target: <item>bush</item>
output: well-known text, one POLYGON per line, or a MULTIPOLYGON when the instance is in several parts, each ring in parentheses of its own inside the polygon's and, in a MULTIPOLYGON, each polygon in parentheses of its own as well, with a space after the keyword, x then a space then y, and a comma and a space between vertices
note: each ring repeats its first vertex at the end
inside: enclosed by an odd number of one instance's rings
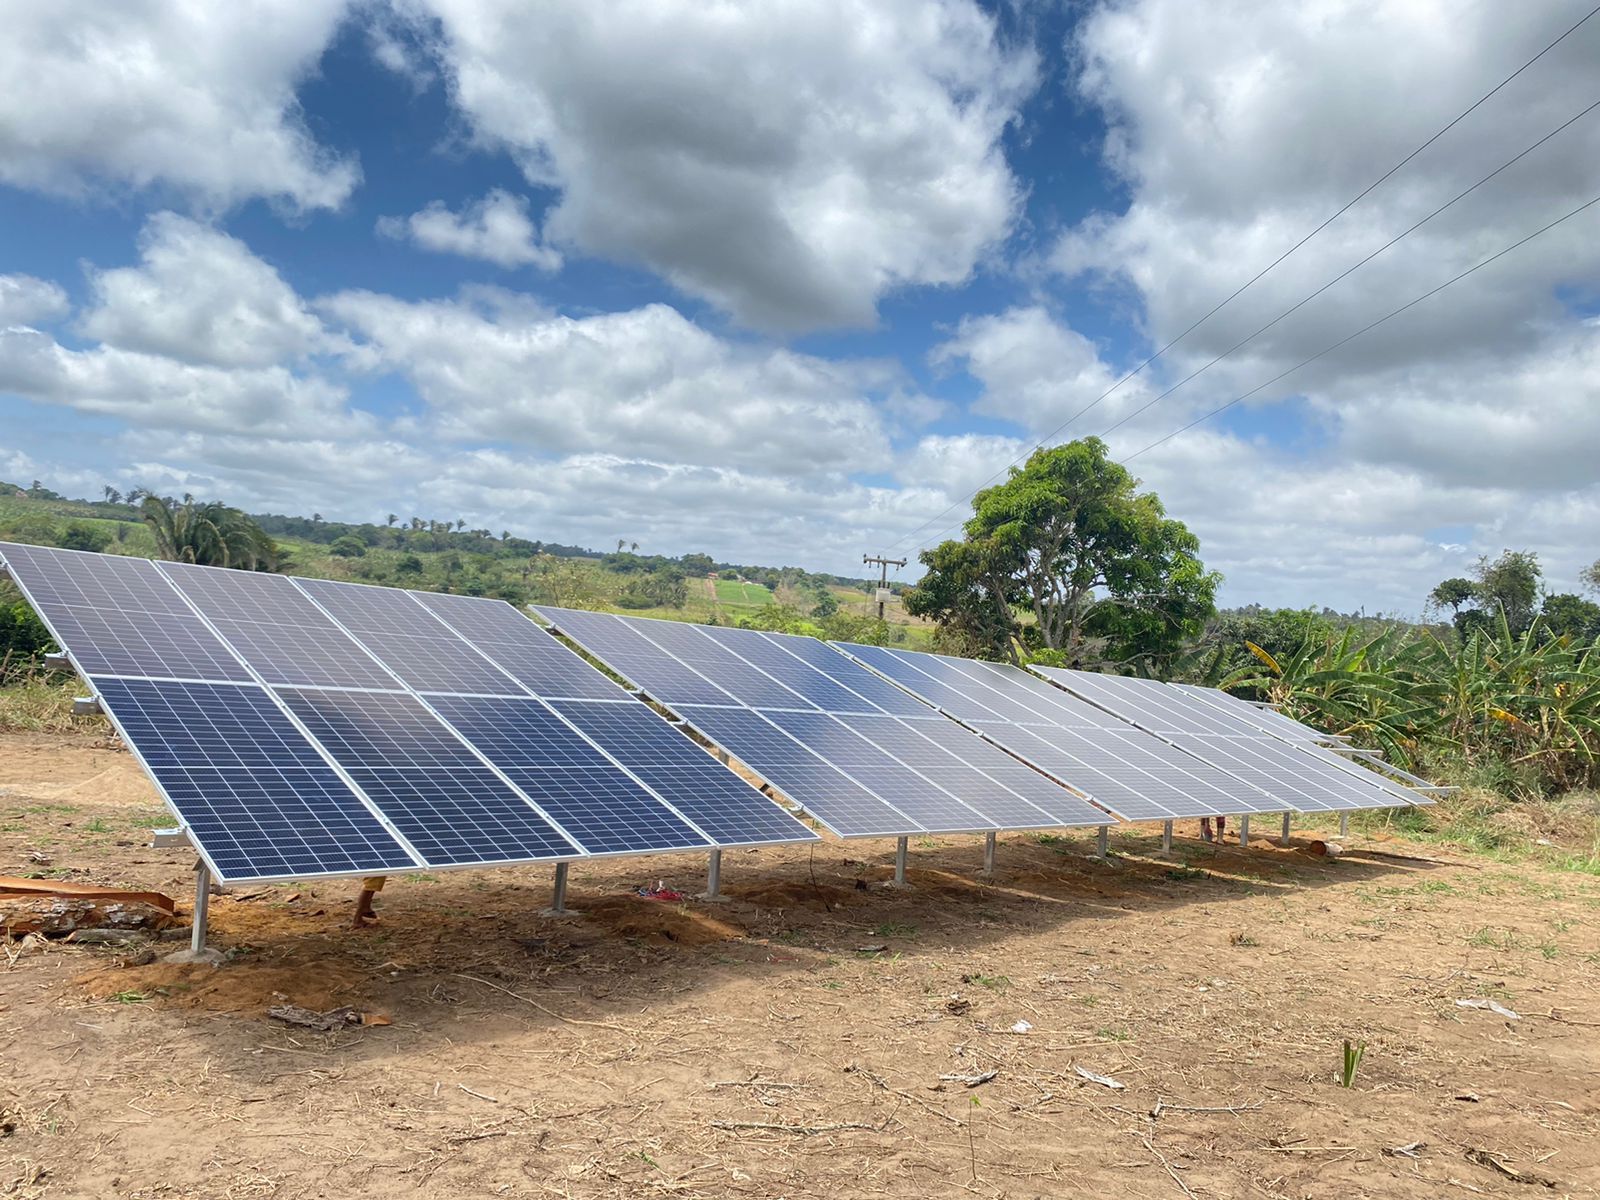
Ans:
POLYGON ((407 554, 399 559, 395 568, 397 574, 406 575, 421 575, 424 570, 424 565, 421 559, 414 554, 407 554))
POLYGON ((75 522, 59 535, 58 544, 61 548, 72 550, 102 552, 108 547, 113 539, 111 533, 100 526, 81 522, 75 522))
POLYGON ((30 606, 11 589, 0 593, 0 686, 32 673, 40 667, 42 656, 54 647, 53 640, 30 606))
POLYGON ((336 556, 344 558, 357 558, 362 557, 366 554, 367 546, 361 539, 351 535, 344 535, 334 540, 330 547, 330 553, 336 556))

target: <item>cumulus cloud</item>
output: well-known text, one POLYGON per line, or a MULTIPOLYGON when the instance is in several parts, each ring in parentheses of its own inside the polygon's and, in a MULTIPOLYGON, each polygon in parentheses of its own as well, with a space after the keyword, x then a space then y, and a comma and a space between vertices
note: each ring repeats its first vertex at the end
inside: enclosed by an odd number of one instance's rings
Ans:
POLYGON ((0 327, 48 322, 65 314, 70 309, 66 293, 59 285, 26 274, 0 275, 0 327))
POLYGON ((788 473, 863 470, 887 454, 887 432, 869 396, 900 384, 899 372, 879 364, 830 361, 780 349, 744 346, 716 337, 666 305, 578 318, 517 307, 495 309, 465 301, 410 302, 365 291, 329 297, 321 306, 330 318, 346 324, 362 343, 354 361, 405 372, 429 407, 435 428, 454 439, 488 439, 557 454, 625 449, 627 454, 673 462, 716 463, 788 473))
POLYGON ((1002 156, 1000 135, 1035 82, 1033 57, 1001 46, 993 20, 968 0, 899 0, 886 6, 854 0, 746 8, 693 3, 546 4, 532 21, 514 0, 411 0, 419 21, 439 23, 438 55, 454 97, 480 144, 510 151, 531 183, 561 193, 545 224, 548 238, 599 255, 646 266, 753 325, 782 329, 872 324, 878 298, 899 286, 961 284, 1010 228, 1021 190, 1002 156))
POLYGON ((347 389, 320 378, 301 376, 284 367, 228 368, 188 363, 165 357, 100 346, 85 351, 66 348, 44 333, 24 328, 0 330, 0 392, 161 429, 279 434, 293 431, 358 436, 369 426, 366 418, 346 408, 347 389))
POLYGON ((258 195, 301 209, 335 208, 343 203, 359 180, 357 165, 318 145, 301 121, 295 88, 315 67, 344 13, 344 0, 250 0, 241 3, 172 5, 154 0, 109 4, 77 1, 9 6, 0 53, 0 182, 69 194, 102 185, 165 186, 221 208, 258 195))
POLYGON ((537 228, 528 214, 527 200, 500 189, 493 189, 483 198, 456 214, 438 200, 406 218, 384 216, 377 225, 378 231, 385 236, 410 241, 427 250, 484 260, 507 269, 530 265, 549 272, 561 268, 561 254, 540 243, 537 228))
POLYGON ((1038 305, 963 318, 954 336, 935 348, 932 357, 936 366, 958 366, 983 384, 983 392, 973 406, 976 412, 1009 420, 1037 436, 1051 433, 1083 412, 1086 423, 1081 430, 1074 424, 1062 436, 1076 436, 1108 423, 1145 396, 1144 382, 1133 380, 1102 400, 1120 377, 1103 360, 1095 344, 1038 305))
POLYGON ((226 367, 263 367, 306 356, 326 344, 321 324, 274 268, 253 254, 244 243, 214 228, 171 213, 158 213, 148 221, 140 237, 141 262, 135 267, 90 271, 94 304, 80 319, 83 332, 107 345, 189 363, 226 367))

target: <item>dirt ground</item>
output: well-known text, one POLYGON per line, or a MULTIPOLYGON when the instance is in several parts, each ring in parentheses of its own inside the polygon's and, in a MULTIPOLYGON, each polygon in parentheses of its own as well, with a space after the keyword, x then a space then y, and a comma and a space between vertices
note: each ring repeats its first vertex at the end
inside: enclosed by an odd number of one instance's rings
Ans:
MULTIPOLYGON (((703 887, 704 858, 679 856, 574 865, 569 902, 582 918, 546 920, 551 871, 527 869, 397 877, 381 897, 378 928, 348 931, 351 883, 237 889, 212 901, 213 942, 230 953, 222 967, 166 965, 130 949, 12 941, 0 962, 0 1197, 930 1197, 1381 1197, 1600 1196, 1600 878, 1359 835, 1337 861, 1308 855, 1309 825, 1286 850, 1261 841, 1247 853, 1185 839, 1163 860, 1156 829, 1113 836, 1110 863, 1091 860, 1089 838, 1002 837, 994 880, 979 880, 983 846, 974 837, 913 841, 909 890, 888 891, 892 841, 726 854, 724 905, 648 901, 635 890, 660 880, 687 892, 703 887), (393 1023, 314 1033, 267 1018, 267 1007, 287 1001, 321 1010, 349 1004, 393 1023), (1345 1040, 1368 1046, 1350 1089, 1337 1079, 1345 1040), (1520 1019, 1456 1002, 1493 998, 1520 1019)), ((192 855, 148 848, 148 830, 168 820, 130 756, 86 737, 0 736, 0 871, 159 889, 190 904, 192 855)))

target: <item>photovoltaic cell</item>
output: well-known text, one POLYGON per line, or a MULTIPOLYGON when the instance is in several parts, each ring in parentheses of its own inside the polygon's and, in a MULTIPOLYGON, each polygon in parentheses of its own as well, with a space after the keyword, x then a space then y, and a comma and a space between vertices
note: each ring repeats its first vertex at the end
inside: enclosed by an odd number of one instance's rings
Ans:
POLYGON ((535 610, 557 629, 655 699, 675 707, 684 704, 738 705, 733 696, 710 682, 658 645, 637 632, 631 625, 612 615, 536 606, 535 610))
POLYGON ((506 863, 571 858, 581 853, 526 801, 483 765, 451 731, 416 699, 408 695, 283 688, 277 693, 386 817, 431 864, 506 863))
POLYGON ((846 727, 866 737, 918 772, 941 783, 998 827, 1010 829, 1097 826, 1108 822, 1105 814, 990 743, 976 737, 950 738, 942 734, 947 723, 905 722, 886 715, 862 716, 845 715, 838 718, 846 727))
POLYGON ((141 680, 98 679, 99 698, 224 881, 415 869, 419 864, 386 829, 259 686, 141 680))
POLYGON ((425 637, 439 637, 442 631, 440 623, 404 589, 316 579, 298 578, 293 583, 327 610, 338 623, 359 637, 366 632, 400 634, 425 637))
MULTIPOLYGON (((806 709, 815 708, 807 700, 710 637, 700 627, 686 623, 633 618, 625 622, 628 626, 713 683, 744 705, 758 709, 777 708, 806 709)), ((668 705, 675 699, 665 691, 647 689, 668 705)))
POLYGON ((836 712, 879 711, 896 716, 914 719, 937 720, 941 718, 936 709, 869 671, 856 662, 814 638, 765 632, 764 637, 774 645, 838 683, 871 705, 869 709, 858 709, 850 701, 836 712))
POLYGON ((205 616, 233 649, 268 683, 294 685, 321 685, 401 690, 401 685, 287 578, 276 574, 226 570, 163 562, 156 566, 205 616))
POLYGON ((621 687, 586 662, 504 601, 434 593, 413 593, 419 602, 525 687, 543 697, 618 699, 625 695, 621 687))
POLYGON ((1272 709, 1264 709, 1220 689, 1180 683, 1175 683, 1170 686, 1230 713, 1264 731, 1293 740, 1318 741, 1327 739, 1328 735, 1272 709))
MULTIPOLYGON (((971 722, 1015 721, 1015 711, 999 699, 992 705, 971 695, 970 681, 943 670, 931 655, 911 656, 888 648, 847 643, 839 643, 847 653, 905 687, 957 720, 971 722)), ((1022 714, 1029 723, 1037 723, 1040 719, 1032 712, 1022 714)))
POLYGON ((703 849, 711 844, 660 800, 624 772, 537 699, 497 699, 440 696, 431 701, 437 712, 486 756, 566 832, 592 854, 703 849))
POLYGON ((817 839, 812 833, 675 728, 639 703, 573 700, 555 700, 551 706, 604 747, 620 763, 649 786, 672 799, 675 807, 722 846, 753 845, 817 839))
POLYGON ((962 832, 985 831, 999 827, 945 789, 915 772, 829 714, 774 711, 762 714, 828 762, 909 818, 915 829, 931 832, 962 832))
POLYGON ((683 705, 679 710, 691 725, 713 741, 729 749, 758 774, 842 836, 894 836, 922 831, 918 824, 824 761, 820 756, 751 710, 725 707, 683 705))
POLYGON ((84 673, 243 682, 252 680, 249 673, 193 611, 152 562, 147 560, 1 543, 0 551, 18 584, 54 636, 84 673))

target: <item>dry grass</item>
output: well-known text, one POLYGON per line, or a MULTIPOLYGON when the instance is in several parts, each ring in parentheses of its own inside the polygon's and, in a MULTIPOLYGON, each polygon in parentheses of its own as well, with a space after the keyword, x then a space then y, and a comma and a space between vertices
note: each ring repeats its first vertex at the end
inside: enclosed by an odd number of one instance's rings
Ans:
POLYGON ((26 677, 0 689, 0 730, 9 731, 60 733, 101 731, 107 726, 101 717, 77 717, 72 712, 73 699, 85 693, 83 685, 74 679, 48 675, 26 677))

